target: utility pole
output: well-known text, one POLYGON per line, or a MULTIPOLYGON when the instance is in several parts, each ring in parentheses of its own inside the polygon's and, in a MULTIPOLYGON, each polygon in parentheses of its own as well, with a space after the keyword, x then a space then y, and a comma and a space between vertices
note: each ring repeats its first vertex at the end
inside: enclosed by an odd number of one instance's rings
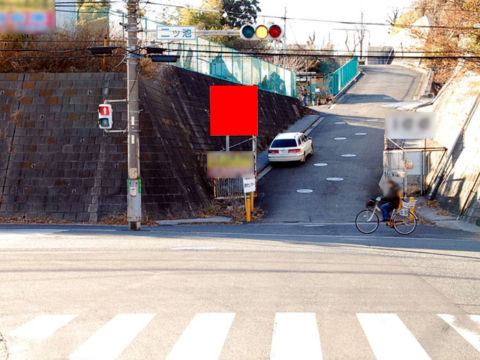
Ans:
POLYGON ((138 31, 137 22, 138 0, 128 0, 127 5, 127 22, 126 26, 127 36, 127 122, 128 154, 127 210, 127 218, 129 230, 140 230, 142 213, 141 208, 141 190, 140 169, 140 145, 139 112, 138 65, 138 31))
POLYGON ((287 9, 285 6, 284 19, 284 28, 283 49, 284 54, 283 61, 283 68, 286 68, 286 62, 287 44, 287 39, 286 34, 287 34, 286 30, 287 26, 287 9))

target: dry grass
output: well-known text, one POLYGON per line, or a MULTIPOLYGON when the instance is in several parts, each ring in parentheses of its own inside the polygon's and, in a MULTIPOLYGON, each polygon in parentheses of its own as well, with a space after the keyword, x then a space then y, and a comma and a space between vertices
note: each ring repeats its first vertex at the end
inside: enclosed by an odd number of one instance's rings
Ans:
POLYGON ((454 217, 454 215, 450 212, 446 210, 441 208, 440 204, 435 200, 430 200, 425 203, 421 205, 439 211, 435 214, 443 216, 447 216, 454 217))
MULTIPOLYGON (((106 24, 97 24, 93 22, 79 23, 68 30, 57 30, 55 34, 35 35, 0 35, 0 68, 0 72, 95 72, 102 71, 103 56, 93 57, 87 47, 96 46, 103 46, 106 30, 106 24)), ((114 56, 107 56, 105 70, 109 72, 125 72, 126 68, 124 63, 120 65, 125 53, 121 48, 114 51, 114 56)), ((110 46, 123 46, 123 41, 110 39, 110 46)))
MULTIPOLYGON (((199 217, 204 218, 208 218, 216 216, 221 216, 233 218, 236 224, 246 221, 246 215, 245 204, 244 199, 229 199, 225 200, 215 200, 207 207, 199 211, 199 217)), ((257 206, 256 206, 252 214, 251 219, 253 221, 259 221, 266 215, 266 211, 257 206)))

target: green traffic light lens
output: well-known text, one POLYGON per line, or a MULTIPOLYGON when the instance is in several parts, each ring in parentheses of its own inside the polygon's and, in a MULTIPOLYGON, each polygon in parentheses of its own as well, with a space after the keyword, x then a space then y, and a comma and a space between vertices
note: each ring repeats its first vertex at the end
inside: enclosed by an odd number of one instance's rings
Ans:
POLYGON ((253 37, 255 33, 255 29, 251 26, 249 25, 245 25, 242 30, 242 34, 244 37, 249 39, 253 37))
POLYGON ((108 127, 109 125, 109 119, 107 118, 103 118, 99 119, 99 121, 100 127, 108 127))

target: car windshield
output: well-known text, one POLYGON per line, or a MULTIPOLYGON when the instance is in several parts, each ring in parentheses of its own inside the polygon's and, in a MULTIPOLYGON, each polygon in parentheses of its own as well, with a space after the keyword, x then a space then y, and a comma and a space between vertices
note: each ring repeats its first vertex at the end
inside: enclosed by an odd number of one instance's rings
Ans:
POLYGON ((276 139, 278 140, 274 140, 271 146, 273 148, 294 147, 298 146, 295 139, 276 139))

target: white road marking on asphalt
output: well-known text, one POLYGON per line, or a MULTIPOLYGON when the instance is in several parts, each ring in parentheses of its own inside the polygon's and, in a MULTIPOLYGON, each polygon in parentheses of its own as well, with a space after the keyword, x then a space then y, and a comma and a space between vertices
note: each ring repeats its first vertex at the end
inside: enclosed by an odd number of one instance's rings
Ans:
POLYGON ((344 154, 340 156, 344 157, 348 157, 346 158, 352 157, 356 157, 356 155, 354 154, 344 154))
MULTIPOLYGON (((471 330, 466 329, 461 327, 460 325, 456 323, 456 319, 455 316, 446 314, 438 314, 438 316, 448 324, 455 330, 467 341, 478 351, 480 352, 480 334, 471 330)), ((470 317, 472 321, 473 321, 480 325, 480 316, 476 315, 471 315, 470 317)))
POLYGON ((154 318, 156 314, 118 314, 94 334, 69 357, 70 360, 112 360, 116 359, 141 331, 154 318))
POLYGON ((325 163, 315 163, 314 166, 321 167, 327 166, 329 164, 325 163))
POLYGON ((323 359, 320 339, 316 317, 316 313, 277 313, 275 317, 274 329, 270 360, 290 360, 294 359, 309 360, 319 360, 323 359))
POLYGON ((326 179, 329 181, 337 182, 345 180, 343 178, 335 177, 331 177, 326 179))
POLYGON ((235 313, 197 313, 168 356, 166 360, 217 360, 220 356, 227 336, 235 316, 235 313))
POLYGON ((324 227, 324 225, 313 224, 311 225, 304 225, 304 227, 324 227))
MULTIPOLYGON (((350 239, 361 242, 366 241, 372 237, 379 239, 393 239, 398 240, 398 236, 378 235, 374 235, 368 238, 362 235, 338 235, 306 234, 279 234, 257 233, 235 232, 223 232, 201 231, 203 232, 195 231, 176 231, 176 233, 187 233, 190 235, 194 234, 200 236, 210 235, 210 237, 221 236, 241 236, 242 238, 246 236, 269 237, 295 237, 318 238, 333 238, 350 239)), ((433 241, 450 242, 453 240, 460 242, 471 242, 471 239, 445 238, 446 239, 414 237, 409 236, 409 240, 426 241, 433 241)), ((326 225, 332 225, 339 226, 350 225, 354 226, 355 222, 346 223, 342 222, 337 223, 326 223, 326 225)), ((154 231, 159 233, 168 234, 172 232, 160 231, 154 231)), ((277 226, 283 224, 275 223, 268 224, 277 226)), ((293 225, 297 226, 300 224, 296 223, 287 225, 291 226, 293 225)), ((258 227, 263 227, 267 224, 261 225, 259 223, 258 227)), ((255 224, 251 225, 255 227, 255 224)))
POLYGON ((336 126, 337 125, 345 124, 345 122, 335 122, 336 126))
POLYGON ((314 191, 310 189, 298 189, 297 192, 300 193, 311 193, 314 191))
POLYGON ((26 338, 37 339, 46 339, 56 331, 65 325, 79 315, 39 315, 30 321, 26 323, 18 328, 9 333, 10 336, 26 338))
POLYGON ((273 167, 270 165, 269 165, 262 171, 261 172, 261 173, 257 175, 257 181, 258 181, 262 178, 269 172, 271 171, 273 167))
POLYGON ((214 250, 218 248, 216 247, 174 247, 170 249, 173 250, 214 250))
POLYGON ((333 139, 335 140, 346 140, 346 137, 337 137, 335 138, 333 139))
POLYGON ((324 117, 322 117, 318 118, 311 126, 309 130, 308 128, 308 130, 303 133, 307 136, 314 130, 315 126, 316 127, 323 121, 324 117))
POLYGON ((0 230, 0 238, 3 240, 23 240, 30 237, 35 237, 33 238, 41 237, 45 237, 45 236, 63 232, 68 230, 61 229, 63 230, 53 229, 19 229, 14 231, 10 230, 0 230))
POLYGON ((407 359, 424 360, 432 360, 413 335, 396 314, 380 314, 358 313, 357 317, 364 331, 377 360, 403 360, 407 359))
POLYGON ((356 136, 363 136, 367 135, 367 133, 355 133, 356 136))

